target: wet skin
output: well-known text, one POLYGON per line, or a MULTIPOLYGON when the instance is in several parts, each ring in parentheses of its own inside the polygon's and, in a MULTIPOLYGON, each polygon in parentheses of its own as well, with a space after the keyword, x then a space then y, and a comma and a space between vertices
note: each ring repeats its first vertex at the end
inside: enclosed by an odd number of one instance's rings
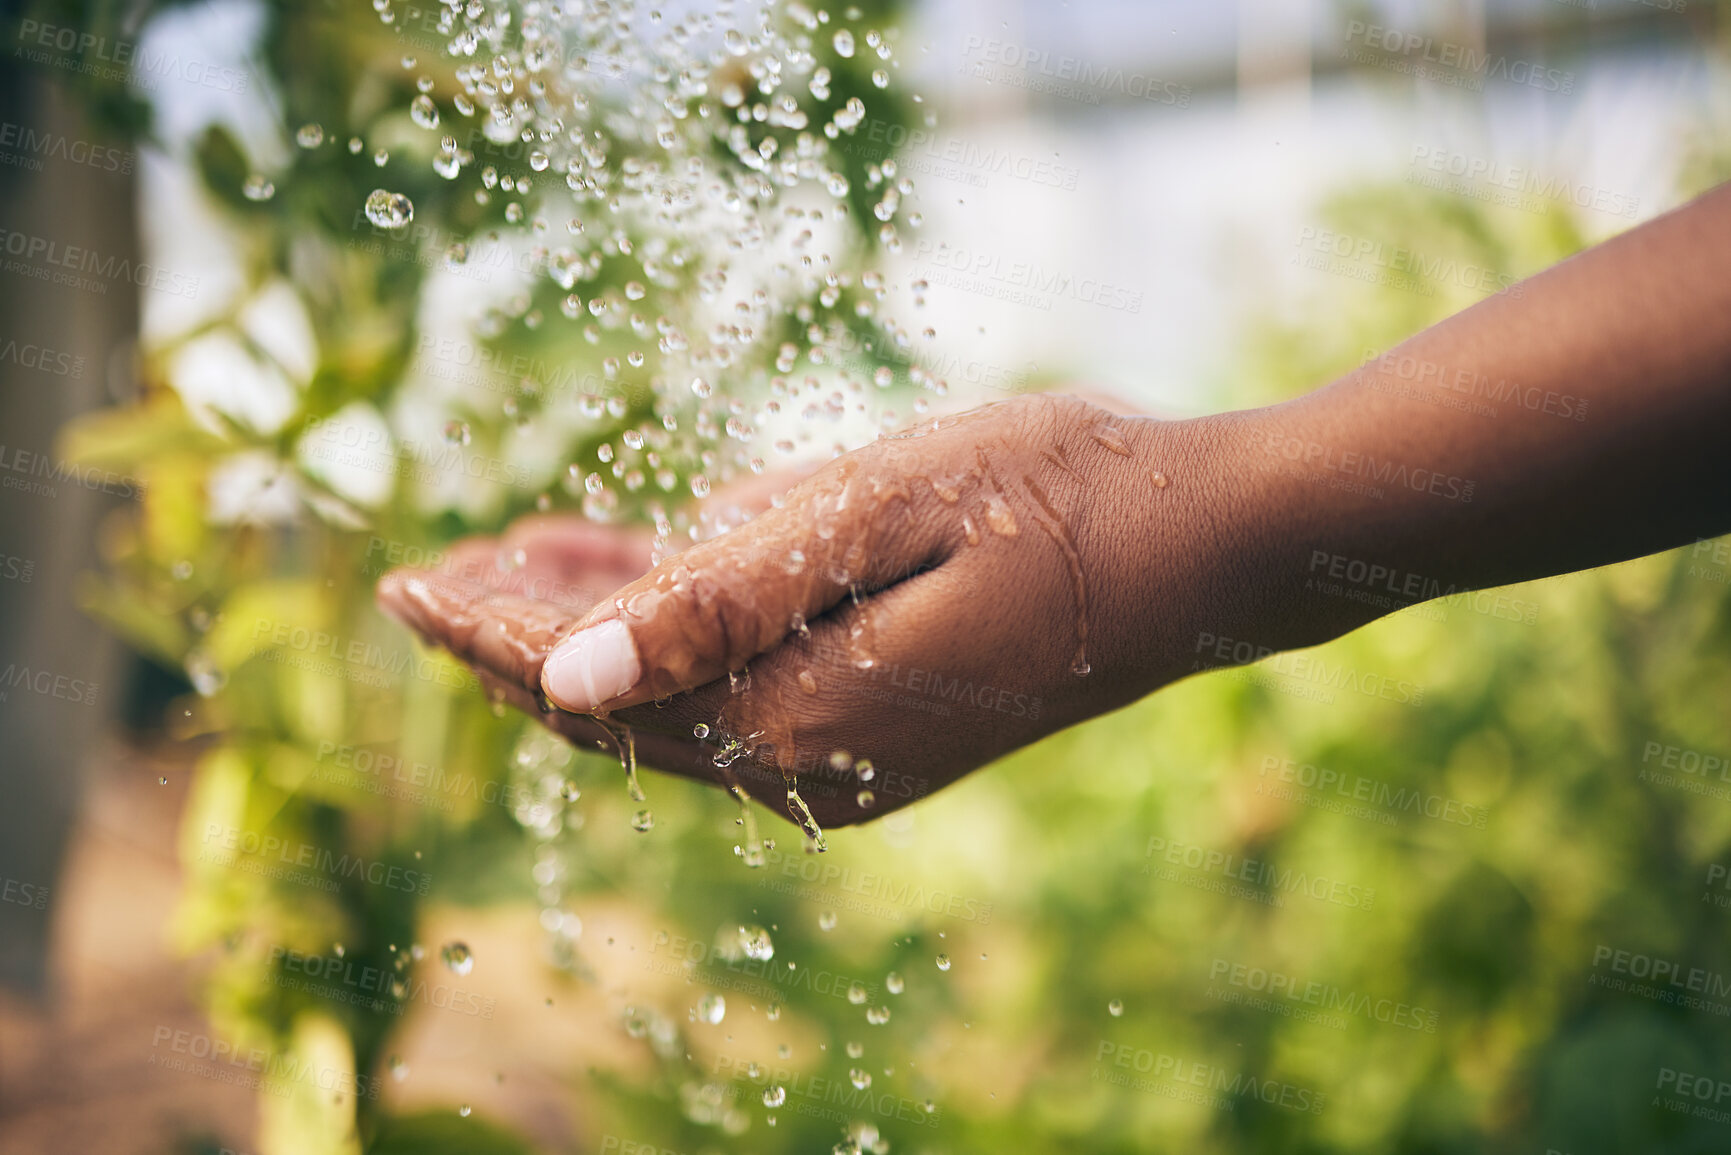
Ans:
MULTIPOLYGON (((711 756, 725 737, 746 739, 753 753, 731 764, 741 787, 783 812, 788 768, 817 819, 825 827, 868 819, 922 797, 981 764, 1095 712, 1107 697, 1133 701, 1147 679, 1145 657, 1128 627, 1151 583, 1125 571, 1135 556, 1119 547, 1126 527, 1174 538, 1185 491, 1181 424, 1124 418, 1074 398, 1041 395, 1005 402, 885 439, 827 464, 738 531, 695 545, 649 570, 647 538, 623 550, 607 531, 568 518, 543 518, 497 542, 469 542, 454 552, 465 576, 399 570, 380 583, 381 604, 492 679, 517 706, 537 711, 544 701, 541 666, 554 645, 578 626, 626 622, 643 664, 637 687, 604 703, 607 723, 633 731, 641 760, 660 769, 720 781, 711 756), (534 600, 506 592, 509 588, 591 588, 624 575, 635 578, 602 602, 534 600), (870 780, 830 762, 837 750, 874 764, 870 780), (1176 499, 1164 508, 1144 500, 1151 492, 1176 499), (699 723, 711 729, 707 744, 690 738, 699 723), (494 563, 522 548, 522 566, 494 563)), ((587 716, 556 709, 542 716, 566 736, 612 748, 614 739, 587 716)))
POLYGON ((1731 185, 1479 303, 1313 394, 1262 409, 1175 422, 1119 416, 1075 398, 1033 394, 934 422, 835 459, 746 525, 650 566, 648 537, 556 516, 519 523, 502 541, 460 545, 466 573, 393 572, 379 584, 380 605, 472 665, 514 703, 574 740, 611 748, 627 726, 646 765, 724 782, 712 759, 719 742, 742 739, 751 751, 731 766, 743 788, 783 813, 790 776, 826 828, 885 814, 1054 731, 1128 703, 1191 672, 1330 640, 1385 613, 1365 600, 1318 596, 1306 587, 1320 556, 1422 577, 1427 588, 1478 589, 1623 560, 1731 531, 1731 277, 1731 185), (1438 404, 1430 391, 1480 379, 1519 385, 1494 416, 1438 404), (624 660, 571 662, 577 634, 623 642, 624 660), (873 781, 829 761, 836 750, 874 764, 873 781), (482 564, 523 549, 521 567, 482 564), (1430 366, 1416 385, 1403 365, 1430 366))

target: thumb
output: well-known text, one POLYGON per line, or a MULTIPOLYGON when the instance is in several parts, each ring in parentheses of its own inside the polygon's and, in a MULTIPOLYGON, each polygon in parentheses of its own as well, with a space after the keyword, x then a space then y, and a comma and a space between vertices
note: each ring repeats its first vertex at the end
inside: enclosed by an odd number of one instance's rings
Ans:
POLYGON ((954 548, 929 502, 930 486, 919 484, 917 455, 870 447, 839 459, 788 493, 783 505, 732 531, 671 557, 591 612, 549 655, 542 670, 542 690, 553 703, 572 712, 611 711, 693 689, 736 671, 846 598, 880 590, 942 562, 954 548))

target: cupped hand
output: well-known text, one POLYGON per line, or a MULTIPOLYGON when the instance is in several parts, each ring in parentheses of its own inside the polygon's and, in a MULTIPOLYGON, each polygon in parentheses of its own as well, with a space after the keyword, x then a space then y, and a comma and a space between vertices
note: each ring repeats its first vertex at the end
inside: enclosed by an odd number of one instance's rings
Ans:
POLYGON ((790 778, 822 826, 859 822, 909 803, 1048 733, 1141 696, 1180 669, 1156 642, 1160 602, 1184 586, 1196 543, 1182 541, 1206 454, 1187 424, 1121 417, 1073 397, 1032 395, 942 419, 838 457, 741 527, 648 566, 649 538, 554 517, 519 523, 501 541, 460 547, 482 573, 392 572, 379 585, 381 605, 476 668, 514 703, 575 740, 604 744, 628 727, 644 763, 676 773, 734 784, 788 813, 790 778))

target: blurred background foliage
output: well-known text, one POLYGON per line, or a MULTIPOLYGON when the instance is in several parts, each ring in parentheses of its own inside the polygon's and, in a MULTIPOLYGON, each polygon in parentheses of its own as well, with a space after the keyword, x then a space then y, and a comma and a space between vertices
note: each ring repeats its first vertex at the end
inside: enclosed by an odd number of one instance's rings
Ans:
MULTIPOLYGON (((561 472, 646 416, 647 395, 596 416, 538 456, 520 454, 516 416, 495 400, 464 415, 473 452, 524 462, 527 483, 430 494, 405 468, 366 509, 334 491, 300 447, 319 422, 361 404, 391 420, 410 391, 428 273, 448 245, 484 237, 502 218, 432 175, 427 143, 402 128, 414 89, 400 56, 418 50, 442 87, 435 47, 357 3, 269 4, 258 74, 269 77, 284 133, 315 122, 338 147, 284 150, 268 201, 241 191, 263 163, 220 127, 201 138, 196 166, 249 252, 250 286, 216 322, 266 366, 274 355, 245 319, 253 294, 290 289, 310 324, 319 357, 294 379, 292 417, 269 431, 183 404, 174 385, 175 354, 205 329, 145 349, 141 400, 69 427, 63 454, 143 478, 148 496, 104 526, 105 567, 80 596, 136 649, 185 681, 162 713, 169 733, 202 751, 182 834, 186 889, 173 929, 219 1034, 283 1062, 349 1072, 349 1086, 260 1094, 261 1152, 511 1152, 535 1149, 522 1121, 491 1105, 500 1075, 479 1060, 418 1088, 415 1033, 450 1014, 420 992, 470 985, 441 949, 460 938, 474 948, 473 978, 520 1041, 589 1032, 569 1087, 584 1150, 618 1149, 618 1136, 677 1152, 826 1150, 844 1140, 902 1151, 1702 1152, 1726 1149, 1726 1124, 1668 1110, 1654 1084, 1665 1067, 1731 1078, 1731 1042, 1720 1016, 1593 985, 1602 945, 1717 969, 1731 942, 1707 869, 1731 858, 1731 801, 1640 778, 1649 744, 1731 751, 1731 610, 1724 569, 1682 552, 1510 590, 1531 621, 1459 597, 1399 614, 1318 651, 1326 663, 1423 687, 1418 706, 1335 688, 1328 703, 1282 667, 1204 676, 1022 752, 898 818, 835 837, 822 860, 805 860, 788 826, 769 865, 754 875, 734 858, 733 805, 718 793, 651 775, 655 829, 636 833, 616 760, 554 744, 531 721, 492 705, 458 666, 422 650, 372 608, 380 541, 432 552, 540 506, 576 508, 561 472), (1435 1013, 1417 1030, 1362 1015, 1311 1023, 1233 1001, 1222 965, 1256 968, 1435 1013), (212 829, 345 854, 430 884, 383 887, 345 876, 330 890, 244 868, 213 850, 212 829), (1275 790, 1287 761, 1469 807, 1479 826, 1382 807, 1354 817, 1275 790), (1375 902, 1331 902, 1252 883, 1222 894, 1220 871, 1164 866, 1166 845, 1201 848, 1344 884, 1375 902), (241 461, 262 462, 261 505, 289 494, 288 517, 214 516, 211 479, 241 461), (425 801, 376 789, 392 772, 332 769, 344 749, 383 767, 435 767, 463 786, 425 801), (385 976, 359 1002, 298 986, 288 952, 385 976), (354 214, 374 185, 409 194, 421 240, 375 236, 354 214), (544 1001, 486 984, 488 972, 522 976, 530 962, 504 954, 533 940, 544 1001), (738 927, 769 928, 774 963, 742 959, 738 927), (1303 1093, 1306 1110, 1245 1090, 1245 1079, 1303 1093), (278 627, 334 639, 337 656, 299 648, 278 627), (342 654, 413 655, 406 676, 342 654), (726 997, 726 1017, 712 1024, 697 1009, 706 993, 726 997), (522 933, 548 908, 565 914, 532 940, 522 933)), ((1220 392, 1240 404, 1302 393, 1477 298, 1345 282, 1321 287, 1303 311, 1247 318, 1244 366, 1220 392)), ((1523 214, 1405 184, 1345 191, 1326 210, 1342 231, 1519 276, 1547 267, 1585 244, 1568 210, 1523 214)), ((485 338, 503 353, 593 367, 612 350, 566 326, 529 327, 521 310, 485 338)), ((151 139, 149 104, 92 81, 87 104, 111 130, 151 139)), ((1679 179, 1702 188, 1726 170, 1706 137, 1679 179)), ((104 4, 42 9, 81 28, 119 18, 104 4)), ((872 237, 861 156, 848 153, 863 237, 872 237)), ((834 101, 867 88, 858 72, 836 82, 834 101)), ((880 100, 873 113, 907 121, 914 107, 880 100)), ((529 310, 558 308, 544 277, 529 310)))

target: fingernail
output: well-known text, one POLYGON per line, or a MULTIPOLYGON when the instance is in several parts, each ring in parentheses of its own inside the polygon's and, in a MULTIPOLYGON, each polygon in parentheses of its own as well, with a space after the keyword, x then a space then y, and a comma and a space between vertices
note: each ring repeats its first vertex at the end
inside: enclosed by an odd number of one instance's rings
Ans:
POLYGON ((555 705, 572 712, 587 712, 631 689, 640 678, 640 663, 628 626, 616 619, 583 630, 564 640, 546 659, 542 673, 543 690, 555 705))

